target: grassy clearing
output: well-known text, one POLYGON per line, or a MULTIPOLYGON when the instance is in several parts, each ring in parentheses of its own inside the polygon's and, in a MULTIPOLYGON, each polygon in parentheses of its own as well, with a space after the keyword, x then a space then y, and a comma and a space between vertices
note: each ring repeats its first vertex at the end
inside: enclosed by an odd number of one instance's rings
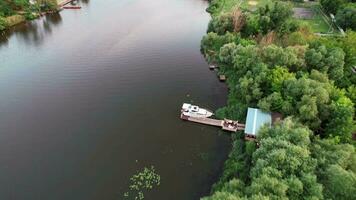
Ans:
POLYGON ((6 23, 8 26, 12 26, 26 21, 25 17, 21 15, 14 15, 12 16, 6 17, 5 19, 6 23))
POLYGON ((231 11, 234 7, 238 5, 245 0, 224 0, 222 1, 221 2, 221 6, 220 13, 223 12, 227 12, 231 11))
POLYGON ((312 12, 312 16, 310 18, 306 18, 298 19, 301 23, 304 23, 309 25, 315 33, 335 33, 335 28, 332 24, 330 19, 326 16, 322 16, 324 15, 320 9, 320 5, 316 2, 305 2, 303 3, 293 3, 295 9, 296 8, 303 8, 312 12))
POLYGON ((330 30, 330 27, 325 21, 322 17, 321 15, 315 15, 310 19, 299 19, 300 22, 303 23, 307 24, 312 28, 313 32, 318 33, 328 33, 333 32, 333 31, 332 27, 330 30))
MULTIPOLYGON (((331 33, 337 33, 336 29, 333 26, 330 20, 327 16, 323 16, 319 6, 318 2, 304 2, 302 3, 292 2, 294 8, 303 8, 312 12, 312 16, 308 18, 304 18, 296 19, 299 21, 310 26, 315 33, 324 33, 322 34, 331 33)), ((218 4, 218 9, 212 15, 219 15, 220 13, 227 12, 231 11, 235 6, 240 6, 244 10, 254 12, 259 6, 264 6, 268 4, 272 5, 274 1, 268 0, 221 0, 218 4)))
POLYGON ((259 6, 262 6, 272 2, 271 0, 220 0, 218 4, 219 4, 219 8, 215 13, 214 11, 213 15, 216 15, 220 13, 227 12, 231 11, 234 7, 239 6, 244 10, 252 11, 256 10, 259 6))
POLYGON ((254 11, 259 7, 261 6, 265 6, 266 4, 270 4, 273 2, 270 0, 243 0, 242 5, 241 3, 241 8, 245 10, 254 11))

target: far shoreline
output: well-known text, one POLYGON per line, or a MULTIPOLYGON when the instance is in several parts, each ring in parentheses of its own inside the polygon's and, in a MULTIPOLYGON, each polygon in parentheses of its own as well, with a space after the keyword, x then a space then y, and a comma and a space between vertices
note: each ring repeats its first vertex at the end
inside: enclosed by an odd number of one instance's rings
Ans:
POLYGON ((2 30, 0 30, 0 32, 7 30, 8 30, 12 27, 34 20, 38 19, 41 17, 49 14, 58 13, 63 10, 63 6, 64 6, 76 0, 60 0, 62 1, 57 0, 57 5, 55 9, 36 13, 34 11, 32 14, 32 18, 30 19, 26 19, 24 11, 19 11, 15 14, 10 16, 4 17, 6 24, 5 28, 2 30))

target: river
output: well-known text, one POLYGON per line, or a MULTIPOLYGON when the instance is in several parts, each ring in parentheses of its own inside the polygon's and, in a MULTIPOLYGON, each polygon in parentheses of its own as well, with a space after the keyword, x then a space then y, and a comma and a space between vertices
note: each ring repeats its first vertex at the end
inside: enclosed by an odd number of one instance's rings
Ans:
POLYGON ((194 200, 209 193, 211 185, 217 180, 230 147, 229 135, 219 133, 218 128, 205 126, 182 121, 178 118, 182 102, 192 102, 211 109, 217 109, 225 104, 227 91, 226 86, 218 81, 215 73, 208 70, 208 66, 200 52, 200 41, 206 30, 210 16, 205 12, 208 2, 201 0, 81 0, 81 10, 67 10, 15 27, 1 36, 0 51, 0 200, 120 200, 128 189, 130 177, 143 167, 153 165, 161 178, 161 185, 146 193, 146 200, 194 200))

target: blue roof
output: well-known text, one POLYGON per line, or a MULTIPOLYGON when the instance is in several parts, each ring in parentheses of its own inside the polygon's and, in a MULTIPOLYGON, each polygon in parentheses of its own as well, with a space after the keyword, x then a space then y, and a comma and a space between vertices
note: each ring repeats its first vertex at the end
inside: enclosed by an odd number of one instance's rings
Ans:
POLYGON ((272 120, 271 114, 269 113, 264 112, 259 109, 253 108, 248 108, 247 116, 246 121, 245 130, 245 134, 247 134, 257 136, 257 134, 259 130, 263 125, 268 124, 268 126, 271 126, 272 120))

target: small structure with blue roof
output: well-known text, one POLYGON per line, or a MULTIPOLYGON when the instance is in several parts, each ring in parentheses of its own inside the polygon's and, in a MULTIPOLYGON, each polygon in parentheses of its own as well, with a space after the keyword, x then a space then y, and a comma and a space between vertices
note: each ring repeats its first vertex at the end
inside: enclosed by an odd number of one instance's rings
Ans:
POLYGON ((248 108, 247 116, 246 120, 245 133, 245 138, 248 139, 255 139, 257 136, 258 132, 262 126, 267 125, 267 126, 271 126, 272 122, 272 117, 271 113, 267 113, 262 111, 262 110, 254 108, 248 108))

